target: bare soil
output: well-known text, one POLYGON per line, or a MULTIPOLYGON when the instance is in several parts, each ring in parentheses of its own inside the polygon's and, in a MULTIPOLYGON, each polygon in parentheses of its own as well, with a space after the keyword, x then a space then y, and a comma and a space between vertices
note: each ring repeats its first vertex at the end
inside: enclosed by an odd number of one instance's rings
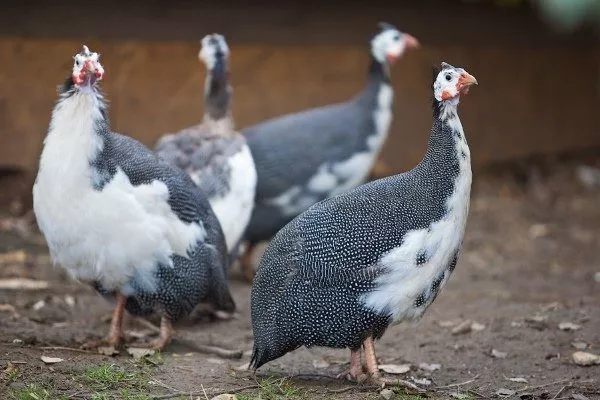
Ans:
MULTIPOLYGON (((576 366, 572 356, 576 350, 600 354, 600 187, 585 187, 577 177, 576 168, 583 164, 599 166, 599 157, 514 164, 476 175, 468 227, 463 252, 455 273, 439 298, 417 325, 403 324, 390 328, 376 347, 381 364, 410 364, 410 371, 397 376, 427 390, 425 396, 436 398, 494 398, 535 399, 600 398, 600 365, 576 366), (562 322, 576 323, 575 330, 558 329, 562 322), (433 372, 419 367, 421 363, 441 365, 433 372)), ((6 223, 0 235, 0 282, 8 278, 29 278, 49 282, 46 289, 0 290, 0 389, 0 398, 35 399, 26 394, 44 388, 49 398, 146 399, 169 394, 202 399, 237 390, 239 398, 324 398, 347 399, 382 398, 378 390, 330 378, 347 367, 348 351, 317 348, 300 349, 262 367, 256 377, 239 367, 248 362, 253 340, 249 312, 250 286, 241 279, 239 268, 232 271, 231 286, 239 310, 233 321, 217 320, 199 315, 180 325, 177 334, 185 343, 176 340, 158 357, 154 356, 145 361, 135 361, 124 351, 112 357, 66 349, 43 349, 50 346, 76 349, 87 339, 101 337, 107 330, 111 305, 85 285, 70 281, 59 267, 52 267, 42 239, 37 233, 25 238, 6 223), (99 385, 89 378, 90 367, 114 364, 130 374, 122 383, 99 385), (243 350, 241 359, 227 359, 199 352, 187 342, 243 350), (57 364, 44 364, 41 355, 65 359, 57 364), (9 260, 8 252, 23 251, 25 260, 9 260), (134 377, 141 377, 138 385, 130 385, 134 377), (130 394, 122 388, 129 385, 130 394)), ((131 318, 127 320, 128 337, 148 337, 155 334, 131 318)), ((401 390, 395 398, 413 398, 401 390)))

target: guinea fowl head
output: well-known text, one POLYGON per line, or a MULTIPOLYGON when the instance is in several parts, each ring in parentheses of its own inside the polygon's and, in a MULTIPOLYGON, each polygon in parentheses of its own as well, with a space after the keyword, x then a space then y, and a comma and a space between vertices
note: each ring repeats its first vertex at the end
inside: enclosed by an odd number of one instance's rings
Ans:
POLYGON ((477 80, 462 68, 454 67, 448 63, 442 62, 439 70, 436 74, 433 86, 435 100, 439 102, 446 101, 458 101, 460 94, 464 94, 468 93, 469 87, 474 84, 477 85, 477 80))
POLYGON ((80 88, 90 87, 103 78, 104 74, 104 70, 99 61, 99 53, 91 52, 87 46, 83 45, 83 50, 73 56, 74 61, 72 75, 72 80, 75 87, 80 88))
POLYGON ((201 40, 201 49, 198 55, 200 59, 206 66, 208 70, 212 70, 219 59, 224 60, 228 59, 229 55, 229 49, 224 36, 216 33, 207 35, 201 40))
POLYGON ((420 47, 418 40, 409 34, 401 32, 394 26, 388 23, 383 22, 379 23, 380 32, 375 35, 371 41, 371 48, 372 56, 379 62, 383 64, 392 64, 399 58, 400 58, 407 49, 420 47))

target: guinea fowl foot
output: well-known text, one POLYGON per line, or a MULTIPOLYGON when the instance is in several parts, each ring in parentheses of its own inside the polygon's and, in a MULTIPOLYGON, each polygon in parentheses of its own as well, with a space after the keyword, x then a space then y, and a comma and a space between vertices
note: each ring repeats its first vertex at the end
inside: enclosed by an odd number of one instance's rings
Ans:
POLYGON ((171 322, 167 318, 163 317, 161 319, 160 332, 158 338, 147 343, 136 344, 129 347, 134 348, 145 348, 160 351, 165 348, 171 340, 173 331, 171 322))
POLYGON ((255 275, 255 271, 253 262, 252 258, 253 254, 254 246, 248 244, 241 259, 241 269, 244 276, 246 280, 250 283, 253 281, 255 275))
POLYGON ((87 349, 98 349, 101 354, 113 353, 119 346, 123 337, 122 329, 125 306, 127 298, 122 295, 118 295, 116 299, 116 304, 112 316, 108 337, 104 339, 92 341, 89 341, 82 345, 82 348, 87 349), (102 348, 108 348, 113 350, 102 350, 102 348))
POLYGON ((374 342, 372 337, 368 337, 363 344, 365 355, 366 369, 369 376, 368 381, 372 384, 382 387, 387 386, 397 386, 412 390, 423 394, 425 391, 414 384, 405 380, 384 378, 380 374, 375 351, 374 342))
POLYGON ((339 379, 346 379, 352 382, 363 383, 368 377, 368 376, 362 366, 361 361, 361 352, 360 348, 356 350, 351 350, 350 359, 350 367, 341 373, 336 376, 339 379))

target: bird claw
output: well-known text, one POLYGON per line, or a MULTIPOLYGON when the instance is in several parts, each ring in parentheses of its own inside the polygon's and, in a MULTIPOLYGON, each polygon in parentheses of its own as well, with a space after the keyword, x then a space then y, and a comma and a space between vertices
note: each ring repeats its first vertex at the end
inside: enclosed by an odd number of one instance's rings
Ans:
POLYGON ((170 341, 169 339, 165 339, 158 337, 160 338, 158 338, 147 343, 141 343, 137 344, 137 343, 133 346, 128 346, 131 348, 148 349, 152 350, 159 351, 163 350, 169 342, 170 341))

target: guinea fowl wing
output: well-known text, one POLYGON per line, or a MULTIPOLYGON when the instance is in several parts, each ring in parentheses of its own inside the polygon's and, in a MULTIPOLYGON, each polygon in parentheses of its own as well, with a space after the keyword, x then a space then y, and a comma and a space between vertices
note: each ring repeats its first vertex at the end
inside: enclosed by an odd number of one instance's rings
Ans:
POLYGON ((366 131, 365 127, 372 122, 370 115, 362 112, 353 101, 305 111, 273 119, 248 128, 243 132, 254 157, 259 177, 257 184, 257 203, 275 197, 295 186, 303 187, 311 177, 315 175, 319 167, 326 162, 340 162, 351 156, 356 146, 354 141, 359 140, 354 132, 366 131), (281 166, 288 166, 294 169, 292 173, 281 166))

